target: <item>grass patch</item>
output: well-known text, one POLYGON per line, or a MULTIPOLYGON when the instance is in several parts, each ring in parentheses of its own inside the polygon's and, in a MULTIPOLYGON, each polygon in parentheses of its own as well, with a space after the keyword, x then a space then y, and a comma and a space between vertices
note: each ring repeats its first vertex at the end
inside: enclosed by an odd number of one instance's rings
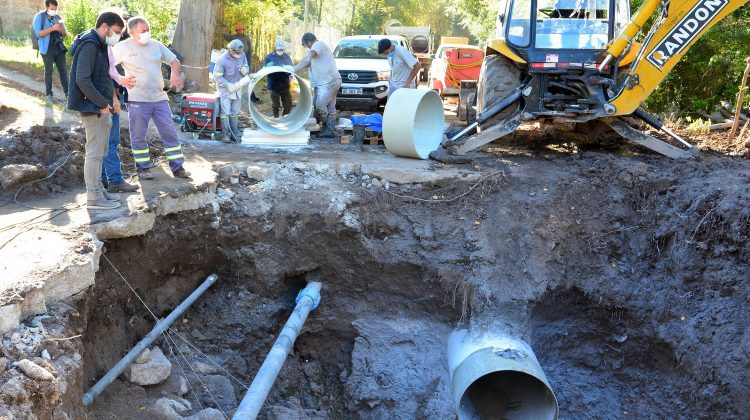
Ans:
POLYGON ((43 80, 43 76, 44 66, 41 54, 38 54, 36 50, 32 49, 30 40, 15 40, 4 38, 0 38, 0 66, 16 71, 34 78, 38 80, 43 80))

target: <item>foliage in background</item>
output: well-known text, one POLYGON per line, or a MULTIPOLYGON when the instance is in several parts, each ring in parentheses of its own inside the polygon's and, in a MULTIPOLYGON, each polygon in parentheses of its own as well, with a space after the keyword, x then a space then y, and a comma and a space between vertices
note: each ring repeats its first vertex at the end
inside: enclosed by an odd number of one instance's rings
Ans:
POLYGON ((123 8, 127 11, 137 11, 139 15, 144 17, 149 21, 152 38, 156 39, 168 46, 171 42, 168 36, 168 31, 171 24, 176 24, 178 16, 179 6, 179 0, 127 0, 122 2, 123 8))
POLYGON ((68 35, 65 39, 65 43, 69 47, 76 35, 86 32, 93 28, 99 13, 104 7, 104 2, 100 0, 68 0, 65 5, 64 11, 62 14, 68 35))
POLYGON ((692 114, 702 111, 710 112, 722 99, 735 103, 741 77, 746 64, 744 59, 750 55, 750 5, 745 5, 719 23, 697 41, 647 101, 646 105, 650 110, 661 113, 672 112, 683 114, 692 114))
POLYGON ((480 44, 484 44, 494 33, 497 16, 500 4, 506 4, 504 0, 498 1, 476 0, 451 0, 451 7, 453 11, 458 17, 462 25, 477 39, 480 44))
POLYGON ((276 40, 277 35, 293 17, 297 9, 291 0, 241 0, 237 1, 225 1, 223 9, 223 18, 221 22, 221 27, 217 29, 218 46, 225 47, 227 42, 223 40, 222 34, 233 34, 235 25, 241 22, 245 27, 245 34, 253 40, 253 59, 257 64, 257 60, 262 59, 265 54, 273 49, 273 45, 276 40))

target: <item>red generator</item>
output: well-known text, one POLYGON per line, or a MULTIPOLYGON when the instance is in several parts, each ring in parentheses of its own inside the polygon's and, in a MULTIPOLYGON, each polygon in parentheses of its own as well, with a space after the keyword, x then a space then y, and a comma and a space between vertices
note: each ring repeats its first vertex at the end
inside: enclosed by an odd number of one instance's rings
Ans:
POLYGON ((196 136, 203 134, 214 136, 221 131, 220 108, 220 103, 219 99, 215 94, 201 93, 193 93, 191 94, 184 94, 181 99, 180 107, 182 116, 180 127, 182 132, 192 132, 196 136))

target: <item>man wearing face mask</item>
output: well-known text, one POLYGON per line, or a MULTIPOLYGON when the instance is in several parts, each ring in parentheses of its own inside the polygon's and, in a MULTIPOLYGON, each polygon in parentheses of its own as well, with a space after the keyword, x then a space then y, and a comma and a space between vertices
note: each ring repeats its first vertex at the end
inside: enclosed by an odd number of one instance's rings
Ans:
POLYGON ((308 52, 306 56, 293 70, 296 74, 309 67, 314 77, 316 85, 315 109, 323 126, 318 137, 327 138, 335 138, 336 108, 336 96, 342 82, 341 76, 337 69, 335 60, 329 47, 321 41, 317 40, 313 33, 305 33, 302 38, 302 44, 308 52))
MULTIPOLYGON (((279 117, 281 107, 283 106, 282 116, 289 114, 292 108, 292 98, 290 88, 290 78, 288 73, 279 72, 270 74, 267 81, 267 88, 269 89, 272 102, 272 111, 275 118, 279 117)), ((283 41, 279 40, 275 43, 275 51, 266 56, 263 63, 264 67, 273 66, 291 66, 293 63, 291 58, 285 51, 285 45, 283 41)))
POLYGON ((45 0, 46 10, 39 13, 35 16, 33 23, 33 29, 38 39, 39 52, 42 56, 44 65, 44 76, 47 102, 52 104, 53 100, 52 80, 54 67, 56 66, 58 73, 64 92, 67 98, 68 92, 69 80, 65 55, 66 51, 64 46, 63 39, 67 34, 61 18, 57 13, 58 3, 56 0, 45 0))
POLYGON ((391 69, 391 74, 388 92, 388 97, 399 88, 416 88, 416 77, 422 67, 417 58, 412 55, 405 47, 391 42, 391 40, 385 38, 378 41, 378 53, 386 56, 391 69))
POLYGON ((67 105, 68 109, 80 112, 86 135, 84 174, 87 196, 87 208, 91 210, 114 209, 120 206, 119 197, 104 190, 101 182, 102 164, 107 148, 107 142, 112 124, 111 112, 119 112, 119 104, 114 93, 112 81, 109 75, 109 64, 107 45, 112 43, 124 28, 124 22, 118 14, 104 11, 97 19, 95 29, 77 39, 70 48, 73 58, 71 70, 71 89, 67 105))
POLYGON ((243 77, 249 73, 249 66, 244 51, 244 46, 239 40, 235 39, 230 42, 227 47, 228 51, 219 58, 215 65, 213 75, 218 87, 218 91, 220 98, 222 133, 222 141, 229 144, 231 141, 240 142, 242 136, 239 129, 239 117, 241 105, 241 88, 238 83, 243 77))
POLYGON ((145 18, 137 16, 128 20, 128 30, 130 38, 115 45, 113 52, 116 65, 122 63, 126 76, 135 76, 136 85, 128 91, 129 100, 128 108, 131 146, 138 174, 140 180, 149 180, 155 177, 150 171, 151 161, 146 135, 149 121, 153 121, 163 142, 164 154, 175 177, 188 178, 191 174, 183 167, 184 159, 182 147, 172 120, 172 116, 167 95, 164 91, 164 82, 161 71, 161 63, 169 64, 171 68, 170 84, 174 87, 183 89, 183 83, 179 77, 180 71, 180 61, 161 42, 151 39, 150 26, 145 18))

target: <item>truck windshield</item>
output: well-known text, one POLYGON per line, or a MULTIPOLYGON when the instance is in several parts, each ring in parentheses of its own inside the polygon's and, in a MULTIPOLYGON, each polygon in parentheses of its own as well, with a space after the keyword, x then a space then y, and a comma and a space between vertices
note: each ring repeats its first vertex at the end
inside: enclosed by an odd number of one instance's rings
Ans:
POLYGON ((334 51, 334 58, 360 59, 386 59, 386 56, 378 54, 377 49, 378 39, 365 39, 361 40, 343 40, 339 43, 334 51))
POLYGON ((538 7, 536 19, 536 39, 535 43, 537 48, 562 49, 605 49, 608 40, 609 28, 609 0, 537 0, 538 7))

